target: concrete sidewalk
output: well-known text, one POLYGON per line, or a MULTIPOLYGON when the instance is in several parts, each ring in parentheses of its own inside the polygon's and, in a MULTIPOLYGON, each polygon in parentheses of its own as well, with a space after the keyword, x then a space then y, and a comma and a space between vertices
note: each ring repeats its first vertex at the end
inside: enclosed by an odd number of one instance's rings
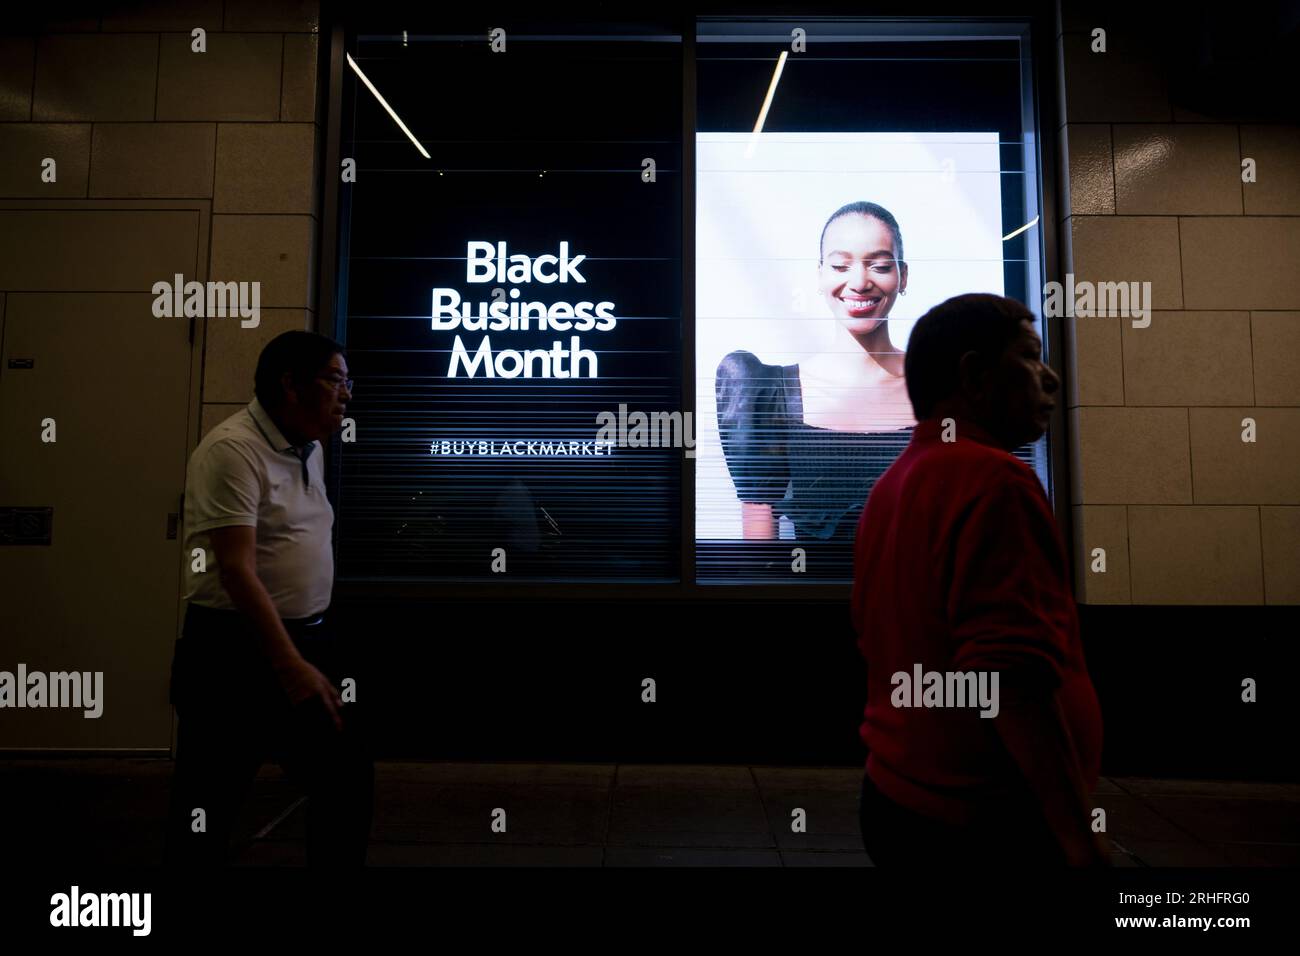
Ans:
MULTIPOLYGON (((869 866, 859 840, 856 809, 860 769, 741 766, 383 762, 376 766, 376 807, 369 860, 372 865, 779 866, 869 866), (792 833, 792 813, 804 810, 807 832, 792 833), (493 812, 505 810, 505 832, 492 831, 493 812)), ((161 860, 162 824, 170 786, 171 762, 162 758, 94 758, 0 759, 0 801, 8 831, 6 857, 94 865, 155 865, 161 860)), ((1104 811, 1116 866, 1290 866, 1300 863, 1300 785, 1104 777, 1094 797, 1104 811)), ((254 783, 237 835, 238 864, 252 866, 301 865, 304 861, 302 798, 277 766, 267 765, 254 783)))

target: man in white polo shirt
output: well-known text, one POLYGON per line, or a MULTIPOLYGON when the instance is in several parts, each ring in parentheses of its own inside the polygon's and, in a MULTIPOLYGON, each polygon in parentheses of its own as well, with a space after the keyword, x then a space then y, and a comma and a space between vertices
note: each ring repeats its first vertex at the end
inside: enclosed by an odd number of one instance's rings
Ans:
POLYGON ((208 432, 191 457, 186 479, 184 548, 187 614, 172 666, 172 698, 180 721, 166 855, 168 863, 225 863, 231 828, 249 784, 266 757, 276 758, 307 791, 308 863, 355 866, 364 863, 371 816, 373 769, 365 742, 336 685, 347 676, 325 616, 333 587, 332 507, 325 493, 322 444, 341 426, 352 386, 341 345, 316 333, 294 331, 279 335, 264 348, 255 371, 255 400, 208 432))

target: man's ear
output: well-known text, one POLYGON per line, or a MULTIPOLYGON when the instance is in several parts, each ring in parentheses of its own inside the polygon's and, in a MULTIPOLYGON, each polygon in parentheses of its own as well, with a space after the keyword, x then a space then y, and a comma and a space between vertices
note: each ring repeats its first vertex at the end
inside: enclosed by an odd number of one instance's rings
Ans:
POLYGON ((972 350, 963 354, 959 360, 958 371, 958 382, 960 394, 967 399, 978 400, 984 396, 987 386, 987 367, 980 354, 972 350))
POLYGON ((285 404, 296 403, 298 397, 297 393, 297 389, 291 372, 284 372, 281 377, 280 382, 282 388, 285 404))

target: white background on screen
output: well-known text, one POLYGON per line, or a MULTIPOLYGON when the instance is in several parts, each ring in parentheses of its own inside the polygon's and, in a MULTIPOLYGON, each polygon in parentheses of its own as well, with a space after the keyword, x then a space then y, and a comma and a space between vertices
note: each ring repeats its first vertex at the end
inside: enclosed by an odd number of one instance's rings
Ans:
POLYGON ((1004 293, 1000 166, 997 133, 762 133, 751 156, 744 155, 752 137, 747 133, 697 133, 696 334, 697 387, 696 532, 699 539, 740 538, 740 509, 718 440, 714 377, 719 362, 729 352, 743 348, 768 364, 793 364, 836 347, 836 325, 818 289, 818 240, 827 218, 842 205, 864 200, 886 207, 898 220, 909 270, 907 295, 899 298, 891 314, 890 339, 902 349, 916 319, 936 303, 965 292, 1004 293), (803 312, 797 310, 796 290, 802 290, 803 312))

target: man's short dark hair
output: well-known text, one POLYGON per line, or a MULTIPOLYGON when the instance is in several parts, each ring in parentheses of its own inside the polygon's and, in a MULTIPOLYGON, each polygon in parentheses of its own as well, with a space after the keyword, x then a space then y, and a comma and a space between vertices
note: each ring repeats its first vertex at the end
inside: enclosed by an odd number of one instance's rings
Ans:
POLYGON ((293 382, 299 387, 305 387, 317 376, 335 354, 344 354, 343 346, 329 337, 312 332, 295 330, 283 333, 271 340, 261 351, 255 374, 255 395, 264 408, 278 407, 284 400, 282 377, 287 372, 291 374, 293 382))
POLYGON ((950 298, 930 309, 914 326, 907 345, 904 362, 906 385, 916 419, 920 421, 930 417, 939 402, 954 395, 959 389, 959 364, 963 354, 974 351, 992 364, 1021 333, 1024 320, 1034 321, 1034 316, 1026 306, 1015 300, 991 294, 971 293, 950 298))

